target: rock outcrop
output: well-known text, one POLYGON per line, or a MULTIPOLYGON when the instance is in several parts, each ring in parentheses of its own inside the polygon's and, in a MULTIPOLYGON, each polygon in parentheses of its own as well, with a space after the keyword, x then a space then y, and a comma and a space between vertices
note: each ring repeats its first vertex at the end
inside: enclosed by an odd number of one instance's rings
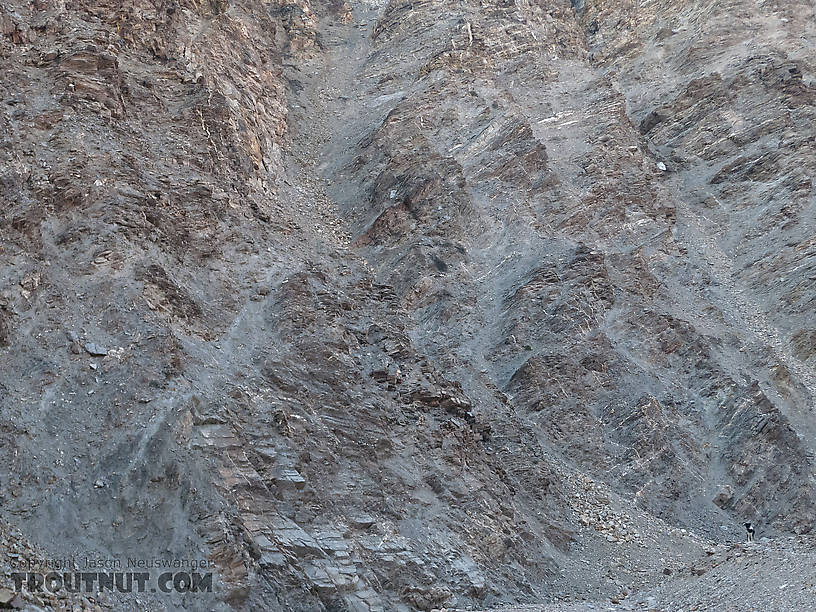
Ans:
POLYGON ((10 0, 0 7, 0 177, 0 515, 38 545, 37 554, 210 560, 219 586, 213 593, 122 594, 71 604, 129 609, 409 610, 625 597, 643 589, 691 604, 687 584, 714 571, 705 549, 743 536, 744 519, 760 525, 760 535, 806 546, 816 521, 812 238, 815 105, 813 3, 584 0, 347 0, 140 0, 135 2, 10 0))

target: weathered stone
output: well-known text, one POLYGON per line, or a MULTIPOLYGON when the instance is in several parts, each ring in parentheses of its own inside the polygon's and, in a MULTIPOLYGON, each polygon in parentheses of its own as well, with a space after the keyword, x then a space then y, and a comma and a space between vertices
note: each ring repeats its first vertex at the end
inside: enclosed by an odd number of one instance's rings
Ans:
POLYGON ((106 356, 108 353, 107 349, 95 343, 89 342, 84 345, 86 352, 93 356, 106 356))
POLYGON ((298 471, 294 469, 281 469, 274 478, 276 484, 281 487, 300 490, 304 488, 306 484, 306 481, 298 471))

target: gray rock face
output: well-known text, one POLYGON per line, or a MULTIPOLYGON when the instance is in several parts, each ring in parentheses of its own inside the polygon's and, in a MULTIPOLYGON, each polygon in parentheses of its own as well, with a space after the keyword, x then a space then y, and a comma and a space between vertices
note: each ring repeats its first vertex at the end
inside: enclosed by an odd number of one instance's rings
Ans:
POLYGON ((97 344, 93 343, 85 343, 84 347, 87 353, 92 356, 106 356, 108 353, 107 349, 97 344))
MULTIPOLYGON (((658 1, 249 0, 106 3, 8 1, 0 8, 0 533, 11 523, 33 541, 25 554, 54 557, 96 550, 105 557, 206 558, 214 564, 219 589, 210 594, 120 595, 87 604, 118 609, 422 610, 525 604, 662 608, 729 607, 714 585, 739 582, 746 558, 780 575, 790 560, 810 560, 816 519, 813 237, 816 101, 813 3, 658 1), (757 524, 757 543, 742 551, 743 520, 757 524)), ((810 592, 771 579, 783 608, 804 609, 810 592)), ((21 593, 30 606, 58 606, 34 594, 21 593)), ((1 553, 22 539, 0 541, 1 553)))

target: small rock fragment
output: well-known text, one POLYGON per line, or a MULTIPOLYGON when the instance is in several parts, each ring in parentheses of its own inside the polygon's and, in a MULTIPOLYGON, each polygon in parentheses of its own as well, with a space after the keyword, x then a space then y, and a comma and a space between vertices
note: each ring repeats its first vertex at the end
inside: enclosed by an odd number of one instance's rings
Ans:
POLYGON ((375 523, 375 519, 371 516, 366 514, 361 514, 350 517, 349 521, 351 525, 357 528, 361 529, 365 529, 369 527, 375 523))
POLYGON ((5 607, 9 605, 13 600, 16 594, 9 589, 3 588, 0 591, 0 605, 5 607))
POLYGON ((92 356, 106 356, 108 353, 107 349, 95 343, 89 342, 84 345, 84 349, 92 356))

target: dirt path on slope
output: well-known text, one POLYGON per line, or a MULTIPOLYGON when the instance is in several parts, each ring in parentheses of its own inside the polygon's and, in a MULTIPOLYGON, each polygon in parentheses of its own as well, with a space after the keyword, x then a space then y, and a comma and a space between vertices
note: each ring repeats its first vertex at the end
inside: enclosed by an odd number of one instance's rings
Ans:
MULTIPOLYGON (((377 16, 377 8, 371 5, 354 3, 354 21, 345 24, 334 15, 319 14, 322 49, 308 57, 284 63, 284 74, 290 85, 290 106, 289 123, 292 142, 291 151, 285 155, 287 170, 284 195, 292 198, 294 206, 300 206, 323 225, 315 230, 318 234, 326 232, 337 247, 348 248, 351 240, 348 228, 339 211, 337 203, 328 193, 328 184, 321 174, 332 161, 330 148, 336 147, 342 126, 353 117, 357 119, 365 114, 361 80, 369 46, 369 35, 377 16)), ((357 144, 347 141, 342 144, 348 148, 357 144)))

